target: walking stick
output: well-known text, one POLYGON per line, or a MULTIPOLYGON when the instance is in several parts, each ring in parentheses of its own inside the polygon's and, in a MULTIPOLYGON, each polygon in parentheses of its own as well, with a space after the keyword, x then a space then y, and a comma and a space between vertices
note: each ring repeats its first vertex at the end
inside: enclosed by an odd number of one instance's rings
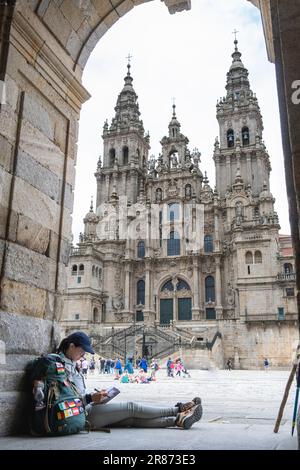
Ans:
POLYGON ((299 395, 300 385, 300 365, 299 365, 297 373, 297 386, 295 399, 294 408, 293 419, 292 424, 292 428, 291 435, 293 436, 295 426, 297 417, 297 412, 299 395))
MULTIPOLYGON (((300 368, 299 362, 300 358, 300 342, 297 347, 295 360, 286 386, 285 391, 280 407, 278 415, 274 429, 273 433, 277 433, 279 428, 283 413, 284 409, 288 396, 290 388, 291 385, 298 366, 298 364, 300 368)), ((299 368, 298 371, 299 373, 299 368)))
POLYGON ((291 385, 295 374, 297 369, 297 364, 294 364, 291 371, 285 390, 283 398, 280 406, 278 415, 274 429, 274 433, 278 432, 281 421, 283 414, 284 409, 288 396, 290 388, 291 385))

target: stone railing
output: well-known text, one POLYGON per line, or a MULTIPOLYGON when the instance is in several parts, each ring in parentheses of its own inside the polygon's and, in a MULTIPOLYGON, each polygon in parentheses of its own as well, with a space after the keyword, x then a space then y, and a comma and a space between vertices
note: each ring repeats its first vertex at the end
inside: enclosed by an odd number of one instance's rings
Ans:
POLYGON ((277 274, 277 279, 280 281, 295 281, 296 279, 296 274, 294 273, 281 273, 277 274))
POLYGON ((74 256, 75 255, 80 256, 85 255, 87 250, 86 247, 72 247, 70 251, 70 256, 74 256))
POLYGON ((270 322, 279 321, 277 322, 286 321, 297 321, 298 319, 298 313, 287 313, 289 312, 285 313, 283 317, 279 317, 277 313, 276 314, 268 313, 264 313, 253 315, 246 315, 245 317, 245 321, 248 322, 270 322))

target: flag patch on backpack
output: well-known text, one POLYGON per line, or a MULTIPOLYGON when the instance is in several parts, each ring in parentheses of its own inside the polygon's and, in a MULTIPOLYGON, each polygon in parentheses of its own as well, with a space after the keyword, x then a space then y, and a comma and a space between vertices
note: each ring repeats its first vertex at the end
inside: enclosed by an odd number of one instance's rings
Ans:
POLYGON ((73 384, 71 384, 67 378, 65 368, 60 356, 56 354, 48 354, 48 355, 40 357, 31 362, 27 367, 28 380, 31 385, 32 395, 32 407, 30 425, 32 433, 36 435, 47 435, 54 436, 78 433, 85 429, 86 418, 84 405, 80 395, 73 384))

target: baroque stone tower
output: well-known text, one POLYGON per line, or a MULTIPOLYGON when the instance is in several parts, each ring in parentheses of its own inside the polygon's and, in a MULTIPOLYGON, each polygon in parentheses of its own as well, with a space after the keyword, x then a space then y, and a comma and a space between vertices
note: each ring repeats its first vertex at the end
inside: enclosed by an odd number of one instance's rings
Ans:
POLYGON ((124 86, 118 97, 115 109, 115 116, 112 120, 111 125, 106 121, 103 128, 103 166, 100 158, 98 162, 97 171, 95 175, 97 180, 97 196, 96 207, 110 200, 112 194, 118 189, 118 196, 126 195, 130 203, 136 203, 137 199, 140 181, 145 178, 147 171, 147 165, 149 146, 149 135, 145 135, 143 122, 140 118, 139 106, 137 101, 138 97, 132 85, 133 80, 130 74, 130 63, 127 64, 128 71, 125 80, 124 86))
POLYGON ((148 156, 150 145, 141 120, 129 64, 124 86, 118 98, 111 126, 105 123, 103 133, 103 162, 99 159, 96 172, 97 188, 96 213, 92 205, 84 220, 85 229, 77 248, 72 249, 63 324, 67 331, 83 326, 92 336, 101 354, 164 356, 183 351, 188 365, 206 368, 215 366, 222 367, 230 357, 236 367, 249 368, 258 366, 267 355, 275 366, 289 365, 293 342, 297 342, 294 260, 290 237, 279 235, 279 223, 269 185, 270 159, 263 141, 263 123, 258 101, 250 86, 247 70, 242 63, 237 40, 235 40, 231 66, 227 74, 226 95, 217 102, 217 116, 220 132, 215 142, 213 157, 215 163, 216 185, 214 191, 200 168, 200 152, 196 148, 190 151, 188 138, 182 133, 174 104, 167 135, 161 139, 161 154, 148 156))

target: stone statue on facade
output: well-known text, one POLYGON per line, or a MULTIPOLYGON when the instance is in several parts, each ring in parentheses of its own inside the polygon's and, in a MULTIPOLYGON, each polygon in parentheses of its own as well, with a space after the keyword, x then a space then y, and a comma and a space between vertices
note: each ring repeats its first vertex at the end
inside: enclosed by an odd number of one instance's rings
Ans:
POLYGON ((227 292, 226 290, 227 300, 227 304, 231 306, 234 306, 235 304, 235 293, 234 289, 231 284, 230 281, 227 286, 227 292))
POLYGON ((119 311, 124 309, 124 300, 123 291, 119 291, 115 297, 113 298, 112 299, 112 307, 115 311, 119 311))

